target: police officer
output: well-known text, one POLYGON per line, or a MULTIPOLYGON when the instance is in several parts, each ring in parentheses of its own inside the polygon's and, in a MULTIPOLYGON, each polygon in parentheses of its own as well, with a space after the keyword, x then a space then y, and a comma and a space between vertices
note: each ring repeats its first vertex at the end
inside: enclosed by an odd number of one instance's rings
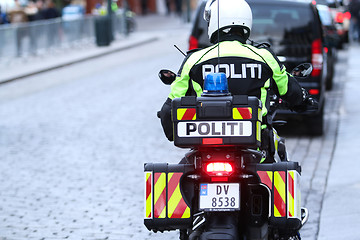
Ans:
POLYGON ((300 85, 293 76, 289 74, 272 51, 266 46, 256 47, 246 43, 251 32, 252 24, 252 12, 249 5, 243 0, 221 0, 218 4, 218 0, 209 0, 206 5, 204 13, 204 17, 208 24, 208 34, 210 41, 215 45, 188 54, 179 70, 176 79, 171 86, 171 91, 161 110, 160 116, 163 128, 167 137, 171 142, 173 139, 173 134, 170 113, 172 99, 191 95, 201 96, 204 79, 206 75, 211 72, 224 72, 228 79, 229 92, 233 95, 247 95, 259 97, 263 104, 263 118, 267 115, 269 107, 269 90, 271 89, 280 97, 289 103, 295 110, 303 110, 308 103, 314 104, 314 101, 300 85))

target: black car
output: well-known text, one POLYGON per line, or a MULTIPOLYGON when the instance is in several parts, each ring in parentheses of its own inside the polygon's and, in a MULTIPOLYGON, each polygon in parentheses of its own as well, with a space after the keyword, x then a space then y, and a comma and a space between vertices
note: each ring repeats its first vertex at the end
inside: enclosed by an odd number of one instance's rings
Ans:
POLYGON ((328 6, 329 8, 337 30, 338 35, 339 35, 341 40, 339 45, 338 46, 339 49, 342 49, 344 44, 349 42, 349 31, 351 14, 348 12, 343 0, 316 0, 316 3, 319 4, 328 6))
MULTIPOLYGON (((314 69, 310 78, 299 81, 304 88, 319 101, 319 111, 315 112, 306 112, 300 115, 306 119, 309 133, 320 136, 323 132, 323 120, 327 66, 327 54, 324 48, 324 34, 318 11, 315 2, 308 1, 274 0, 247 0, 253 12, 253 24, 251 34, 249 39, 257 43, 261 43, 266 42, 270 44, 272 49, 277 55, 280 61, 285 65, 288 70, 295 68, 298 64, 306 62, 312 63, 314 69)), ((189 49, 200 48, 206 47, 211 45, 208 38, 207 31, 207 22, 202 18, 206 1, 203 1, 198 7, 193 27, 189 41, 189 49)), ((289 119, 296 116, 292 111, 279 111, 279 115, 283 118, 289 119)))
POLYGON ((342 43, 342 40, 338 33, 334 22, 331 16, 330 10, 328 6, 320 4, 317 4, 317 9, 318 9, 323 28, 324 36, 324 49, 327 54, 327 69, 328 69, 326 77, 326 90, 331 90, 333 86, 333 80, 335 64, 337 59, 337 50, 342 43))

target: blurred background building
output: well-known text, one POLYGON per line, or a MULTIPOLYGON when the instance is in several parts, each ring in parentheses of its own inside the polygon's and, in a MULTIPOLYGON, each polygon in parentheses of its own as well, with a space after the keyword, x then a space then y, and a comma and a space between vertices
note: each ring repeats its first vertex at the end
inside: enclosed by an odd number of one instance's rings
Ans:
MULTIPOLYGON (((137 14, 158 13, 168 13, 168 10, 176 12, 180 4, 182 9, 189 3, 185 1, 189 1, 192 9, 196 7, 198 0, 111 0, 121 9, 126 3, 131 10, 137 14)), ((56 8, 61 12, 64 7, 70 5, 82 6, 84 9, 86 14, 92 14, 97 7, 107 5, 107 0, 53 0, 56 8)), ((3 11, 7 12, 15 6, 16 6, 16 0, 0 0, 0 5, 3 11)), ((33 4, 40 1, 45 2, 42 0, 18 0, 21 6, 25 7, 33 4)))

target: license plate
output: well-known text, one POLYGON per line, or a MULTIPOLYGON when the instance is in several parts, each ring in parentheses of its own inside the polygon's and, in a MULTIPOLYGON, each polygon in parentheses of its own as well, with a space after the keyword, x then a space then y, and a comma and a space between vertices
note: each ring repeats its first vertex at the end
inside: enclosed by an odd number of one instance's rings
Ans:
POLYGON ((203 210, 214 211, 231 211, 240 209, 240 183, 201 183, 200 186, 200 193, 199 208, 203 210))

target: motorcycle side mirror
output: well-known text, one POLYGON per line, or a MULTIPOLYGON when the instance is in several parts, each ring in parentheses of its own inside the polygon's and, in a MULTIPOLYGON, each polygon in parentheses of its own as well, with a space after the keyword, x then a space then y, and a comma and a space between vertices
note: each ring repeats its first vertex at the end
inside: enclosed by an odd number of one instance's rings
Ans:
POLYGON ((306 78, 310 76, 312 71, 313 71, 313 67, 311 63, 303 63, 299 65, 292 70, 291 73, 294 77, 299 78, 306 78))
POLYGON ((169 70, 163 69, 162 71, 161 69, 158 75, 161 80, 165 85, 171 85, 173 81, 174 82, 176 78, 176 74, 173 72, 169 70))

